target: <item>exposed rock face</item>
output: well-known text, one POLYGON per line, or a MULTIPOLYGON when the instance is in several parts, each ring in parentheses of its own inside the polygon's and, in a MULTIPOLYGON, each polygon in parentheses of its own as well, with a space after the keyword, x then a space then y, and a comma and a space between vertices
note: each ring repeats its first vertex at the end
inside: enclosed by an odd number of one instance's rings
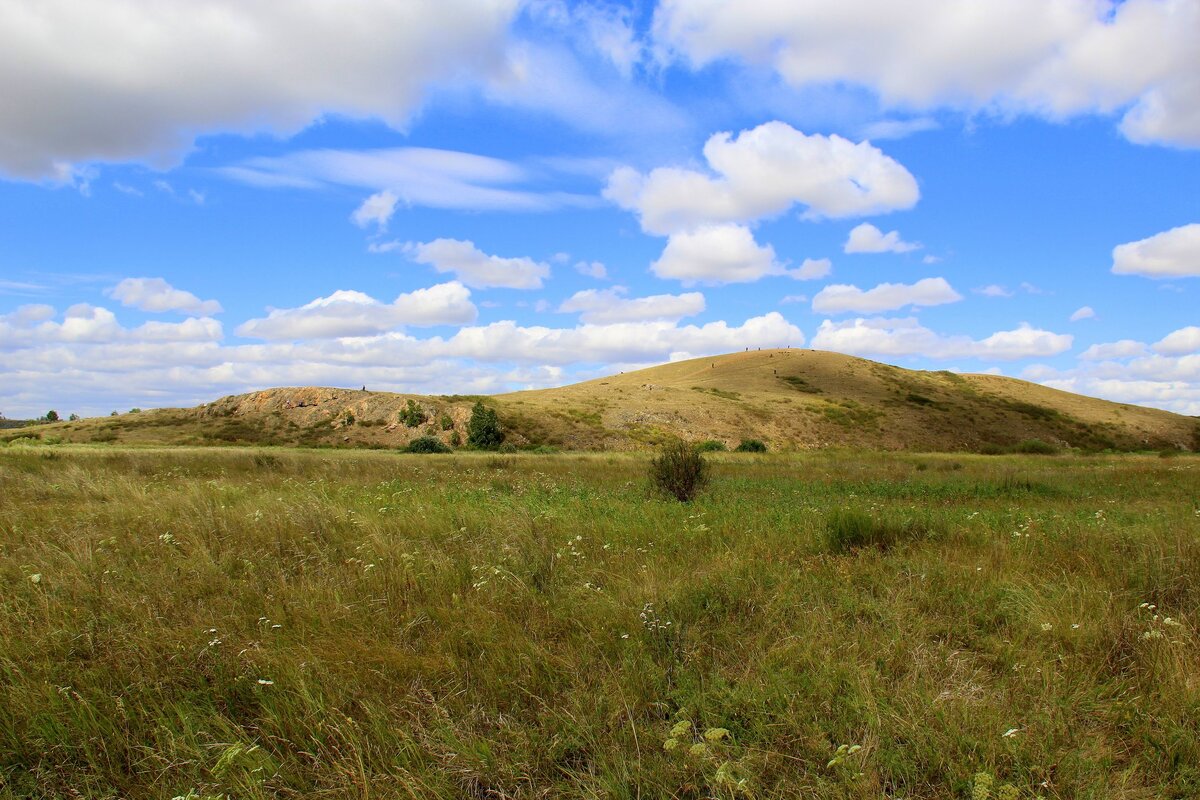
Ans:
POLYGON ((192 412, 202 418, 280 419, 302 429, 312 429, 325 426, 339 434, 336 439, 343 442, 355 441, 401 448, 419 436, 434 436, 448 443, 456 431, 465 442, 467 424, 471 414, 471 402, 459 400, 442 402, 436 397, 320 387, 297 387, 265 390, 242 395, 229 396, 197 408, 192 412), (415 427, 409 427, 398 420, 409 399, 416 402, 426 417, 426 421, 415 427), (442 430, 442 416, 449 416, 453 423, 452 427, 442 430))

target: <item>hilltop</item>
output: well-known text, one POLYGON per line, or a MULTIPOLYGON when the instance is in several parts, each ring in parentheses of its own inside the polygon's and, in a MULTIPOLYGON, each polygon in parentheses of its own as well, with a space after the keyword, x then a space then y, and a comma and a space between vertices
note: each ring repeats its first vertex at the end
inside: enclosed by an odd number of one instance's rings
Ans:
POLYGON ((640 449, 676 435, 695 441, 713 439, 732 447, 744 438, 759 438, 777 450, 846 446, 889 450, 980 451, 1034 439, 1086 450, 1200 449, 1200 422, 1195 418, 1077 395, 1003 376, 908 370, 860 358, 814 350, 778 349, 746 352, 681 361, 563 387, 490 396, 427 396, 320 387, 280 388, 227 397, 192 409, 165 409, 42 426, 8 434, 5 438, 34 435, 80 441, 170 444, 242 443, 399 448, 421 435, 463 439, 472 404, 480 399, 497 410, 513 444, 520 446, 545 445, 569 449, 640 449), (418 405, 426 421, 412 428, 398 418, 410 400, 418 405))

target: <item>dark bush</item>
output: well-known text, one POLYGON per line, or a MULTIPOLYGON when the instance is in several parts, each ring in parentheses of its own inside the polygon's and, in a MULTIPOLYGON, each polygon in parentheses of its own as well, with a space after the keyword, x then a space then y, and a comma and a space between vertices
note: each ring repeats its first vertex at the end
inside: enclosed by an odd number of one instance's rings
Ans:
POLYGON ((667 443, 656 457, 652 459, 650 466, 650 477, 653 484, 659 491, 682 502, 689 502, 707 484, 709 475, 708 465, 696 446, 681 440, 676 440, 667 443))
POLYGON ((407 446, 406 451, 410 453, 423 454, 440 454, 452 452, 450 447, 437 438, 432 436, 422 436, 415 439, 407 446))
POLYGON ((443 413, 439 419, 439 424, 442 431, 452 430, 454 427, 454 422, 452 417, 447 413, 443 413))
POLYGON ((710 452, 724 452, 728 449, 725 443, 718 440, 709 439, 700 442, 696 445, 696 449, 701 453, 710 452))
POLYGON ((766 444, 760 440, 756 439, 743 439, 734 451, 739 452, 766 453, 768 448, 766 444))
POLYGON ((499 448, 504 441, 505 435, 500 425, 496 412, 484 405, 481 401, 477 401, 473 407, 472 414, 467 426, 467 441, 470 446, 478 449, 493 450, 499 448))
POLYGON ((1060 448, 1053 444, 1037 439, 1023 440, 1012 448, 1012 452, 1024 454, 1047 455, 1055 455, 1060 452, 1060 448))
POLYGON ((839 509, 830 514, 826 521, 826 540, 830 551, 844 553, 867 548, 886 550, 906 541, 930 538, 933 532, 929 523, 912 519, 892 519, 874 516, 855 509, 839 509))

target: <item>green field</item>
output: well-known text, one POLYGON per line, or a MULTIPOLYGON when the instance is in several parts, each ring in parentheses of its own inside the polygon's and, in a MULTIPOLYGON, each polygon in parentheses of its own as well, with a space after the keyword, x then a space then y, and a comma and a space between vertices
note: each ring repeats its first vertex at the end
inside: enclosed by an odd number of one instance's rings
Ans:
POLYGON ((1200 790, 1200 459, 1192 456, 934 456, 826 451, 800 455, 714 455, 710 488, 690 505, 661 499, 648 488, 646 455, 408 456, 388 452, 43 446, 0 449, 0 797, 113 798, 966 798, 981 771, 1027 798, 1196 798, 1200 790))

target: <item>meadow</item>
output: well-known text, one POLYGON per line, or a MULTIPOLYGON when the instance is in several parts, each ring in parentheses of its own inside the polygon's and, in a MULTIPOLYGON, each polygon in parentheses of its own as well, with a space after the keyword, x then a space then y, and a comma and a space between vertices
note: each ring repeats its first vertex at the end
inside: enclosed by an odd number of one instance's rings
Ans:
POLYGON ((646 454, 402 455, 385 451, 147 448, 59 445, 0 450, 0 798, 874 798, 983 797, 977 774, 992 776, 994 798, 1195 798, 1200 787, 1200 458, 1185 455, 987 456, 820 451, 801 454, 713 454, 710 487, 690 504, 659 497, 648 486, 646 454))

